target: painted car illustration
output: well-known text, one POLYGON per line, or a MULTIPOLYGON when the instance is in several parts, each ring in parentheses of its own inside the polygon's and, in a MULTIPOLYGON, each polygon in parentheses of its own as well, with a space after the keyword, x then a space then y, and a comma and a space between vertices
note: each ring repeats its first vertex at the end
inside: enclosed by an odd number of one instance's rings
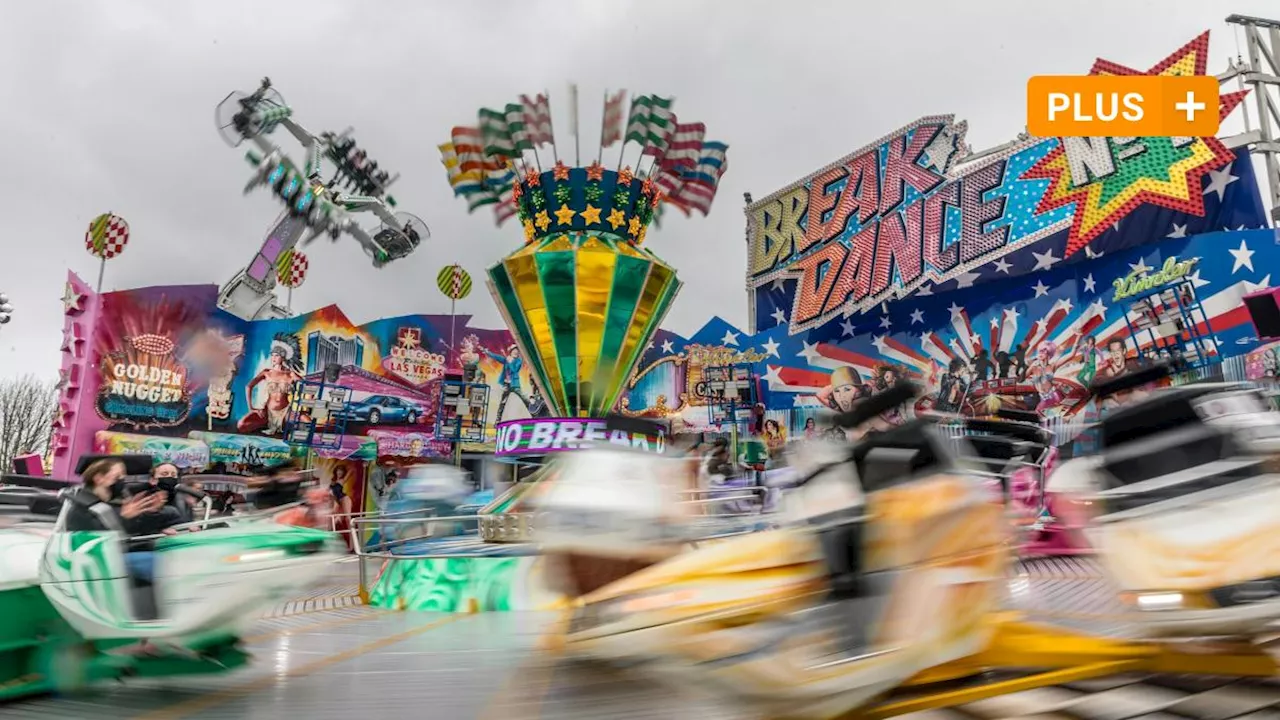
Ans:
POLYGON ((425 415, 423 408, 415 403, 398 397, 385 395, 372 395, 365 398, 348 402, 340 413, 347 421, 363 421, 373 425, 385 423, 399 423, 414 424, 425 415))

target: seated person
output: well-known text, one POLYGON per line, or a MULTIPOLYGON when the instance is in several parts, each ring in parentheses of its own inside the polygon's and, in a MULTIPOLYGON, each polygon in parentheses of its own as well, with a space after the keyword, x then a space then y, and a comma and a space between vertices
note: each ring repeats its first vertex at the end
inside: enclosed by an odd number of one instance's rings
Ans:
MULTIPOLYGON (((155 521, 143 520, 147 515, 159 512, 164 505, 164 497, 158 493, 139 494, 127 499, 123 498, 124 490, 125 464, 120 459, 104 458, 89 465, 82 474, 83 485, 72 495, 70 507, 66 516, 65 529, 70 532, 87 531, 121 531, 130 536, 146 535, 155 521)), ((125 552, 125 563, 130 575, 142 581, 150 582, 154 580, 154 553, 150 551, 125 552)))
POLYGON ((160 534, 169 530, 172 526, 188 522, 192 520, 189 503, 178 497, 177 488, 179 484, 179 471, 176 465, 166 462, 153 466, 149 486, 140 492, 135 490, 132 494, 154 494, 162 498, 162 505, 155 511, 137 519, 137 534, 142 535, 160 534))

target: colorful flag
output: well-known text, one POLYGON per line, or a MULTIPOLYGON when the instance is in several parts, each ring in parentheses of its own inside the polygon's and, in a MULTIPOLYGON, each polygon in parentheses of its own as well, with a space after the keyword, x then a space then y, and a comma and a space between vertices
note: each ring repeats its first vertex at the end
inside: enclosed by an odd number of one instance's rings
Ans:
POLYGON ((661 161, 654 180, 666 196, 666 201, 688 215, 691 210, 697 210, 705 216, 709 213, 718 189, 719 179, 727 169, 727 145, 719 142, 705 142, 695 167, 682 169, 667 157, 661 161))
POLYGON ((608 147, 622 139, 623 106, 626 90, 620 90, 612 97, 606 96, 604 103, 601 147, 608 147))
POLYGON ((625 141, 642 144, 646 151, 653 150, 650 154, 662 154, 666 147, 669 133, 674 124, 674 115, 671 109, 674 98, 661 98, 655 95, 638 97, 633 101, 626 128, 625 141))
POLYGON ((701 156, 706 128, 704 123, 692 123, 686 124, 676 123, 670 135, 668 145, 662 159, 674 167, 695 167, 701 156))
POLYGON ((454 143, 443 143, 438 146, 441 156, 441 162, 445 166, 448 180, 456 195, 465 195, 478 190, 482 188, 482 175, 478 170, 465 172, 461 168, 461 162, 454 143))
POLYGON ((482 135, 484 153, 489 156, 510 158, 519 157, 523 151, 534 148, 527 133, 524 117, 524 107, 517 103, 507 104, 503 112, 486 108, 481 109, 478 114, 480 130, 482 135))
POLYGON ((532 146, 540 146, 546 144, 554 144, 553 131, 548 97, 544 94, 539 94, 532 100, 524 94, 520 97, 523 108, 522 119, 527 136, 532 146))

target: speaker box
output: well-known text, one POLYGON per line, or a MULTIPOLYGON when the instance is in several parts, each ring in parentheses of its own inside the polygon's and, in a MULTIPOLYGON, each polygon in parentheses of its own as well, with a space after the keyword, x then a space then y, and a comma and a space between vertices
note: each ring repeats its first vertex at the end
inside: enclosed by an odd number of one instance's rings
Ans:
POLYGON ((35 476, 40 476, 45 475, 40 455, 31 454, 13 458, 13 472, 20 475, 35 476))
POLYGON ((1244 296, 1243 301, 1253 323, 1257 337, 1262 341, 1267 341, 1280 339, 1280 288, 1272 288, 1252 293, 1244 296))
POLYGON ((330 363, 325 366, 324 371, 324 383, 335 383, 338 381, 341 371, 341 365, 334 363, 330 363))

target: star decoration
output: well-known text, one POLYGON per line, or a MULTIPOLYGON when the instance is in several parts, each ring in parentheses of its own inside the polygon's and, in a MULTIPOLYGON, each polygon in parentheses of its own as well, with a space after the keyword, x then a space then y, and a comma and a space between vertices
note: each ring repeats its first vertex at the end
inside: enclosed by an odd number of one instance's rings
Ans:
POLYGON ((911 319, 911 324, 916 324, 918 323, 923 324, 923 311, 919 309, 915 309, 910 315, 911 319))
POLYGON ((647 235, 647 227, 642 227, 636 238, 636 244, 641 245, 643 244, 647 235))
POLYGON ((72 315, 79 314, 83 309, 83 303, 85 296, 76 290, 74 286, 70 281, 65 284, 62 300, 65 315, 72 315))
POLYGON ((948 308, 951 318, 953 321, 962 315, 965 310, 960 306, 954 302, 948 308))
POLYGON ((617 184, 621 186, 629 186, 633 179, 634 175, 629 165, 620 170, 618 173, 617 184))
POLYGON ((524 235, 526 242, 530 242, 534 240, 535 234, 535 230, 533 222, 527 219, 523 224, 524 235))
POLYGON ((586 208, 580 213, 586 224, 597 224, 601 223, 600 216, 601 209, 600 209, 588 204, 586 208))
POLYGON ((854 335, 855 331, 851 321, 846 318, 841 322, 841 331, 842 337, 851 337, 854 335))
POLYGON ((515 182, 512 187, 512 198, 518 203, 519 199, 523 196, 524 192, 523 183, 515 182))
POLYGON ((1231 166, 1218 170, 1210 170, 1209 175, 1210 179, 1205 188, 1202 194, 1207 196, 1211 193, 1216 193, 1219 202, 1223 201, 1226 187, 1240 179, 1231 173, 1231 166))
POLYGON ((975 272, 961 273, 956 279, 957 281, 957 289, 971 288, 975 280, 980 279, 980 274, 975 272))
POLYGON ((63 341, 60 349, 71 354, 75 357, 79 357, 79 345, 84 341, 80 331, 80 325, 76 322, 69 322, 63 330, 63 341))
POLYGON ((673 353, 673 345, 672 341, 668 339, 664 341, 661 345, 662 352, 665 354, 669 354, 673 353))
POLYGON ((892 323, 888 316, 882 316, 879 324, 880 328, 885 329, 889 329, 892 323))
POLYGON ((1180 225, 1175 222, 1172 227, 1172 231, 1166 235, 1166 238, 1173 239, 1178 239, 1187 237, 1187 224, 1180 225))
POLYGON ((775 277, 772 281, 770 286, 772 291, 784 291, 784 278, 780 277, 775 277))
POLYGON ((607 220, 615 231, 619 229, 626 222, 624 213, 618 209, 613 209, 607 217, 607 220))
POLYGON ((642 226, 639 218, 632 216, 628 225, 628 231, 630 235, 638 235, 642 226))
POLYGON ((1036 284, 1033 288, 1036 298, 1046 296, 1050 288, 1044 285, 1043 282, 1038 280, 1036 284))
POLYGON ((722 345, 729 346, 738 346, 738 337, 739 333, 737 333, 727 330, 721 340, 722 345))
POLYGON ((557 161, 553 169, 553 176, 555 180, 559 181, 568 179, 569 175, 569 168, 561 161, 557 161))
POLYGON ((1084 288, 1085 292, 1096 292, 1095 287, 1096 282, 1091 273, 1083 279, 1084 288))
POLYGON ((642 185, 642 192, 645 196, 652 197, 655 195, 656 186, 651 178, 646 178, 642 185))
POLYGON ((540 192, 532 193, 530 199, 534 207, 542 210, 546 204, 546 196, 540 192))
POLYGON ((534 222, 541 231, 545 232, 551 223, 548 213, 544 210, 540 210, 534 222))
POLYGON ((613 203, 616 206, 626 206, 630 200, 630 195, 628 190, 620 189, 615 192, 613 203))
POLYGON ((995 264, 995 268, 997 272, 1008 274, 1012 264, 1010 263, 1002 257, 996 260, 995 264))
POLYGON ((917 296, 923 297, 932 296, 933 292, 932 286, 928 284, 925 284, 920 287, 916 293, 917 296))
POLYGON ((785 384, 780 377, 780 366, 766 366, 766 373, 760 378, 771 391, 774 385, 782 386, 785 384))
POLYGON ((587 177, 589 181, 599 181, 602 179, 604 168, 598 161, 596 161, 586 168, 587 177))
POLYGON ((802 350, 797 353, 797 357, 803 357, 809 365, 813 365, 814 361, 823 357, 817 349, 817 343, 812 343, 802 340, 802 350))
POLYGON ((1141 275, 1150 272, 1152 268, 1145 263, 1145 259, 1140 258, 1138 263, 1129 263, 1129 267, 1131 268, 1131 274, 1136 275, 1141 275))
POLYGON ((60 428, 66 429, 70 427, 71 419, 75 414, 74 409, 69 405, 65 403, 60 403, 55 415, 54 425, 60 428))
MULTIPOLYGON (((1166 137, 1150 137, 1120 143, 1114 138, 1092 139, 1098 152, 1108 157, 1114 166, 1114 171, 1077 186, 1065 153, 1066 140, 1059 138, 1057 147, 1021 175, 1021 180, 1046 179, 1051 184, 1035 208, 1038 215, 1061 207, 1074 206, 1073 219, 1064 255, 1070 257, 1124 216, 1143 205, 1153 205, 1197 216, 1204 216, 1203 181, 1210 172, 1229 166, 1235 159, 1234 153, 1215 137, 1191 138, 1189 143, 1166 137), (1140 147, 1144 149, 1121 160, 1119 149, 1140 147)), ((1100 59, 1090 72, 1094 75, 1127 76, 1176 76, 1205 75, 1208 52, 1208 35, 1207 31, 1145 72, 1100 59)), ((1223 119, 1242 101, 1247 91, 1220 94, 1219 115, 1223 119)))
POLYGON ((786 323, 787 319, 785 311, 781 308, 777 308, 770 316, 776 321, 776 324, 781 325, 786 323))
POLYGON ((1052 247, 1043 253, 1037 253, 1033 251, 1033 255, 1035 259, 1035 264, 1032 272, 1042 270, 1050 270, 1056 264, 1063 260, 1053 257, 1052 247))
POLYGON ((998 329, 1001 324, 1001 318, 993 316, 990 321, 990 325, 992 329, 998 329))
POLYGON ((1198 288, 1209 285, 1210 281, 1201 279, 1201 270, 1197 269, 1186 277, 1193 283, 1193 287, 1198 288))
POLYGON ((566 185, 558 185, 555 189, 553 195, 559 203, 563 204, 568 202, 572 193, 570 186, 566 185))
POLYGON ((1238 249, 1229 249, 1228 251, 1234 260, 1232 270, 1233 275, 1242 268, 1247 268, 1250 272, 1254 271, 1251 257, 1255 252, 1248 247, 1245 240, 1242 239, 1238 249))
POLYGON ((588 202, 598 202, 603 195, 603 191, 598 183, 590 183, 585 187, 584 192, 585 197, 588 202))
POLYGON ((1257 282, 1244 281, 1244 294, 1249 294, 1268 289, 1271 287, 1270 281, 1272 276, 1268 273, 1261 281, 1257 282))
POLYGON ((762 349, 766 356, 780 357, 778 350, 779 344, 770 337, 762 346, 762 349))
POLYGON ((557 219, 557 225, 570 225, 573 219, 577 214, 576 212, 566 205, 562 206, 554 213, 557 219))
POLYGON ((533 169, 531 168, 526 171, 526 182, 529 187, 540 187, 540 175, 533 169))

